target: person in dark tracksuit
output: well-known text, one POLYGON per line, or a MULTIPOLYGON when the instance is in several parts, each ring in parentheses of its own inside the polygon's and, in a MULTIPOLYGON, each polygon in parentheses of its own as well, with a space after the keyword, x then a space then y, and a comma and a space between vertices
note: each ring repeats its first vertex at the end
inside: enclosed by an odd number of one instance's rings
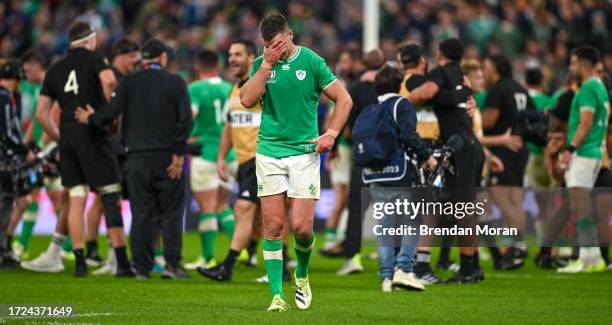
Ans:
POLYGON ((148 278, 153 265, 153 252, 154 230, 157 222, 161 222, 166 265, 162 278, 170 279, 185 278, 189 276, 180 268, 182 227, 185 204, 185 189, 184 178, 182 174, 186 142, 190 134, 193 122, 189 98, 186 85, 183 79, 164 70, 168 62, 168 53, 172 50, 159 40, 153 39, 145 43, 142 49, 143 70, 126 76, 122 81, 110 105, 101 110, 95 111, 88 107, 78 109, 74 116, 82 123, 100 125, 111 123, 118 115, 123 114, 122 127, 123 141, 128 157, 126 165, 127 184, 130 189, 130 200, 133 217, 130 238, 134 266, 139 279, 148 278))
POLYGON ((18 262, 10 250, 8 227, 16 194, 14 190, 14 186, 11 173, 15 171, 11 168, 11 158, 20 155, 24 157, 26 161, 30 163, 35 160, 34 155, 23 142, 21 136, 19 114, 20 116, 20 107, 16 92, 19 82, 23 75, 20 62, 14 59, 10 59, 0 67, 0 268, 18 267, 18 262))

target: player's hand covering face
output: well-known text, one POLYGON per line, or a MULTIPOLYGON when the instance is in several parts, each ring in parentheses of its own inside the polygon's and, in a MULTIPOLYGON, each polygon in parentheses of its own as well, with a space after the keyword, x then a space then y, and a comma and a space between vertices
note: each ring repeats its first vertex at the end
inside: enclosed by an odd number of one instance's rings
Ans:
POLYGON ((280 60, 286 51, 286 47, 287 43, 286 39, 283 37, 283 34, 279 34, 274 37, 271 41, 266 43, 264 50, 264 60, 270 67, 274 65, 278 60, 280 60))

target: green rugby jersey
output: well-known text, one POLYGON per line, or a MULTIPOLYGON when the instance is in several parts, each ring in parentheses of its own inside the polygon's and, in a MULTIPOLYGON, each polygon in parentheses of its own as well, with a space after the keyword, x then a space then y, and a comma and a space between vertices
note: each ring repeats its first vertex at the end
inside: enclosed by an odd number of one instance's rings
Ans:
MULTIPOLYGON (((202 147, 201 159, 216 162, 219 148, 221 134, 224 127, 227 112, 225 108, 226 104, 232 85, 219 77, 214 77, 193 82, 188 86, 188 91, 193 111, 196 112, 192 136, 198 137, 198 142, 202 147)), ((235 153, 232 149, 227 156, 228 161, 236 160, 235 153)))
POLYGON ((30 82, 24 79, 19 86, 19 91, 22 97, 21 96, 22 103, 24 108, 30 107, 32 120, 31 119, 32 127, 32 133, 34 142, 39 146, 43 147, 42 146, 41 140, 43 132, 44 132, 39 122, 35 117, 37 103, 40 92, 42 85, 37 84, 30 82))
MULTIPOLYGON (((318 136, 317 108, 321 91, 334 82, 336 78, 327 65, 324 59, 308 48, 298 46, 296 52, 289 58, 285 60, 280 60, 272 67, 270 76, 265 85, 265 93, 261 99, 263 110, 257 146, 257 153, 270 157, 279 158, 304 154, 314 152, 316 144, 307 142, 318 136)), ((250 75, 253 76, 259 69, 263 60, 263 56, 259 56, 254 62, 250 75)))
POLYGON ((485 108, 485 105, 487 93, 485 90, 481 90, 480 92, 474 94, 473 97, 479 110, 482 112, 485 108))
POLYGON ((582 85, 573 99, 571 104, 568 128, 568 136, 567 141, 570 143, 580 122, 580 112, 584 110, 592 111, 594 114, 592 126, 582 144, 577 148, 576 153, 580 156, 588 158, 598 159, 602 159, 602 151, 605 141, 604 141, 607 131, 608 118, 610 107, 609 97, 606 88, 601 80, 597 78, 591 78, 582 85))
MULTIPOLYGON (((541 92, 536 90, 528 90, 529 94, 538 112, 546 111, 552 108, 554 104, 554 100, 552 98, 541 92)), ((531 142, 527 142, 527 147, 529 152, 533 154, 542 155, 543 153, 543 148, 531 142)))

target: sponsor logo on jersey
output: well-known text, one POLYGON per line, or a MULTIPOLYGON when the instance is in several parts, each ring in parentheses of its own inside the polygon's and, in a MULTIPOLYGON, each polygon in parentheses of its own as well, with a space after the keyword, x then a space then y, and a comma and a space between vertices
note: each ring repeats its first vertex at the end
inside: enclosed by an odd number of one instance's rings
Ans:
POLYGON ((235 111, 230 113, 230 120, 232 124, 232 128, 251 127, 259 127, 261 120, 261 113, 259 112, 239 111, 235 111))
POLYGON ((282 66, 282 70, 286 71, 290 69, 289 65, 287 64, 283 64, 282 66))

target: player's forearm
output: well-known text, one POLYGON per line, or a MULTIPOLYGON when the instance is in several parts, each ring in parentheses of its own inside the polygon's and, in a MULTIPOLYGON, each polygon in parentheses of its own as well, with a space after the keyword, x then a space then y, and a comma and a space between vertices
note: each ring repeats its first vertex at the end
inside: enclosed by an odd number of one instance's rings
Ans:
POLYGON ((48 118, 43 121, 43 119, 39 119, 41 126, 46 133, 47 133, 49 137, 55 141, 59 141, 60 136, 57 128, 52 121, 48 118))
POLYGON ((107 101, 110 102, 112 97, 112 95, 116 88, 118 83, 112 71, 113 70, 107 69, 101 72, 99 77, 101 82, 104 94, 107 101))
POLYGON ((230 150, 232 146, 231 131, 231 125, 230 123, 226 123, 222 132, 217 158, 217 160, 224 160, 230 150))
POLYGON ((100 108, 94 113, 90 116, 88 121, 92 124, 99 127, 112 122, 121 114, 122 110, 115 105, 111 104, 100 108))
POLYGON ((245 107, 250 108, 255 106, 258 102, 265 92, 265 86, 266 82, 269 77, 271 68, 264 63, 263 63, 256 73, 241 87, 240 94, 240 98, 241 104, 245 107))
POLYGON ((577 148, 583 143, 592 126, 592 121, 581 121, 573 137, 569 143, 571 145, 577 148))
POLYGON ((52 106, 49 98, 43 97, 41 96, 38 103, 35 117, 39 122, 43 130, 47 133, 49 137, 55 141, 59 141, 59 132, 52 119, 51 114, 51 108, 52 106))
POLYGON ((110 102, 112 98, 112 95, 114 91, 115 87, 113 84, 104 84, 103 87, 104 94, 107 101, 108 102, 110 102))
POLYGON ((505 140, 504 140, 503 136, 477 136, 480 143, 484 146, 500 146, 505 144, 505 140))
POLYGON ((483 146, 483 151, 485 158, 486 159, 490 159, 492 157, 492 153, 491 152, 488 148, 484 147, 483 146))
POLYGON ((23 141, 24 143, 28 143, 32 141, 33 139, 33 122, 32 120, 26 131, 24 135, 23 141))
POLYGON ((350 114, 353 104, 352 100, 348 93, 344 92, 340 97, 336 99, 336 106, 331 116, 329 124, 328 130, 332 130, 336 132, 340 132, 344 126, 350 114))
POLYGON ((438 86, 434 83, 429 81, 422 85, 412 91, 408 97, 408 98, 414 106, 420 106, 424 104, 435 96, 439 90, 438 86))

